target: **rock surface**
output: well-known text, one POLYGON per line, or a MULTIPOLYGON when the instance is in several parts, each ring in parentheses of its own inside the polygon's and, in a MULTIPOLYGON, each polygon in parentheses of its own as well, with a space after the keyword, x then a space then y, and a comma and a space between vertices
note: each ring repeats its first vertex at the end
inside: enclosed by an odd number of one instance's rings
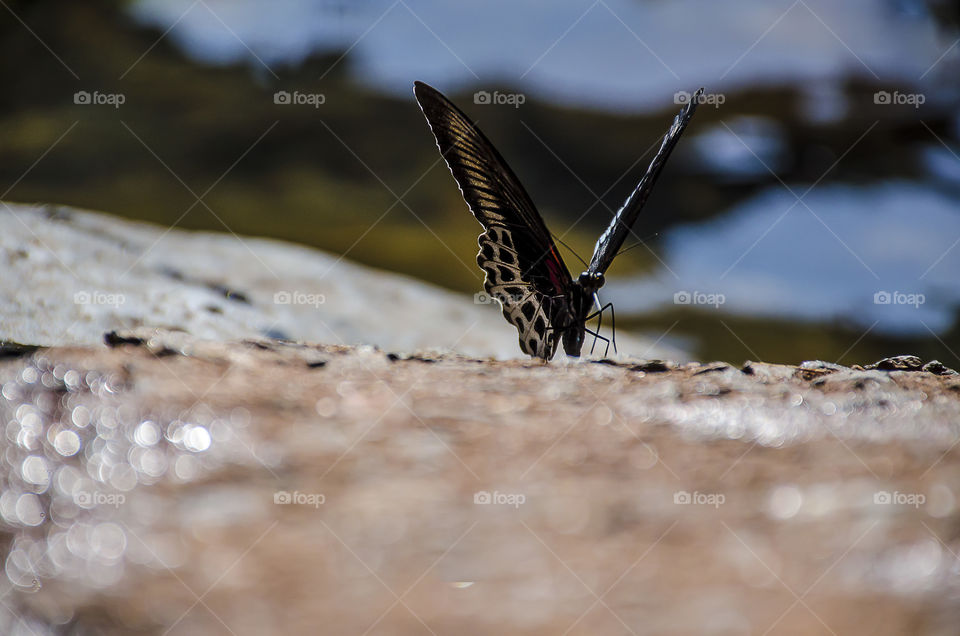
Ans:
MULTIPOLYGON (((313 249, 273 240, 214 233, 177 230, 64 207, 0 204, 0 339, 39 345, 100 344, 105 331, 145 326, 185 331, 201 338, 224 339, 271 337, 337 344, 369 344, 395 350, 453 350, 470 355, 521 358, 515 329, 505 322, 496 306, 474 304, 473 299, 407 277, 370 269, 313 249)), ((686 359, 682 351, 662 343, 620 333, 617 337, 619 350, 633 355, 686 359)))
POLYGON ((860 370, 821 363, 782 365, 675 364, 641 360, 569 363, 482 360, 457 355, 391 354, 369 347, 309 346, 260 339, 233 343, 203 341, 187 334, 142 330, 112 335, 110 347, 8 348, 0 359, 0 421, 5 422, 0 510, 6 555, 0 633, 201 634, 325 633, 330 634, 954 634, 960 617, 960 511, 956 505, 960 480, 960 377, 917 371, 860 370))

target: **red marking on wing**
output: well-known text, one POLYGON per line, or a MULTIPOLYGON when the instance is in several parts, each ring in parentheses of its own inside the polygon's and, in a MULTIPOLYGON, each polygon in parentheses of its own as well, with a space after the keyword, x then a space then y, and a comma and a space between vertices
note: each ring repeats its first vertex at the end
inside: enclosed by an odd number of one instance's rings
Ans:
POLYGON ((551 281, 556 292, 559 294, 565 293, 569 280, 569 274, 567 271, 555 249, 551 247, 549 256, 546 260, 546 264, 548 268, 551 281))

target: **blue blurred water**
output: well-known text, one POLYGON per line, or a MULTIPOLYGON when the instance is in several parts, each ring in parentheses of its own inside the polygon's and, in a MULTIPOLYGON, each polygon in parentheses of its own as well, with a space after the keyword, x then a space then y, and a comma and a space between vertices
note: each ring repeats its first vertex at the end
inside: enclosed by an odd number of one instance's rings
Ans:
MULTIPOLYGON (((906 182, 894 182, 878 186, 818 185, 800 202, 783 187, 775 186, 730 211, 722 218, 694 227, 680 227, 667 233, 663 267, 652 277, 613 279, 604 291, 622 313, 638 313, 674 303, 674 294, 680 292, 723 295, 722 311, 761 316, 811 320, 838 317, 882 331, 927 333, 927 328, 935 332, 949 326, 960 297, 960 221, 956 197, 935 187, 906 182), (914 304, 897 295, 918 295, 914 304)), ((793 190, 802 196, 805 187, 793 190)))
MULTIPOLYGON (((473 4, 442 0, 373 0, 346 2, 320 0, 140 0, 130 9, 139 21, 170 31, 169 36, 196 58, 217 64, 245 59, 265 69, 299 61, 312 52, 349 50, 348 65, 358 78, 376 88, 407 94, 415 78, 452 90, 466 86, 506 83, 546 99, 607 109, 639 110, 664 106, 678 89, 707 85, 711 91, 729 91, 759 83, 798 84, 822 99, 824 85, 852 76, 908 85, 937 79, 937 71, 927 72, 951 43, 937 37, 935 24, 921 1, 861 0, 737 0, 723 3, 710 0, 675 0, 668 2, 634 0, 489 0, 473 4)), ((821 108, 825 100, 814 99, 813 109, 821 108)))

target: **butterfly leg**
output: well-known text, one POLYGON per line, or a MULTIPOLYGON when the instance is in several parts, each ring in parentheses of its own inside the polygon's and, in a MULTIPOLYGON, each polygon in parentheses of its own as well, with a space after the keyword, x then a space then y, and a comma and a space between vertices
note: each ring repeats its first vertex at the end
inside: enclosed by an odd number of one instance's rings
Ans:
POLYGON ((604 357, 606 357, 608 353, 610 345, 610 340, 596 332, 589 329, 585 329, 585 332, 590 334, 594 336, 594 342, 591 348, 591 354, 593 353, 596 341, 598 340, 602 340, 607 343, 605 349, 604 357))
MULTIPOLYGON (((602 325, 602 317, 604 312, 609 309, 611 316, 611 324, 612 342, 615 353, 618 353, 615 337, 616 333, 615 324, 615 313, 613 303, 611 302, 602 306, 599 310, 588 316, 585 320, 589 320, 594 317, 598 317, 598 324, 597 329, 598 333, 602 325)), ((611 342, 610 339, 599 337, 608 343, 607 345, 608 349, 611 342)), ((589 332, 595 336, 594 345, 598 336, 593 332, 589 332)), ((597 305, 599 305, 599 299, 597 299, 597 305)), ((591 354, 593 351, 593 346, 591 349, 591 354)))
MULTIPOLYGON (((607 344, 604 355, 606 358, 609 348, 609 340, 599 335, 602 328, 602 321, 604 308, 601 309, 587 317, 585 321, 590 319, 594 315, 598 317, 598 323, 596 332, 585 330, 593 335, 594 335, 594 340, 591 346, 591 354, 593 354, 597 340, 602 338, 607 344)), ((599 301, 597 295, 594 293, 594 300, 599 307, 599 301)))
POLYGON ((611 337, 614 350, 615 354, 618 354, 616 343, 615 313, 612 303, 607 303, 610 309, 611 319, 611 337))
POLYGON ((597 340, 599 339, 603 339, 607 341, 609 347, 609 340, 599 335, 599 329, 601 328, 602 320, 598 322, 597 332, 595 332, 589 329, 585 328, 585 332, 590 334, 594 336, 594 340, 591 346, 590 354, 593 354, 597 340))
MULTIPOLYGON (((553 337, 557 339, 558 347, 560 342, 560 339, 565 332, 574 326, 575 322, 571 321, 566 324, 557 325, 552 322, 548 324, 546 331, 547 335, 553 332, 553 337)), ((544 300, 552 302, 560 300, 564 298, 562 295, 555 295, 553 296, 545 296, 544 300)))
MULTIPOLYGON (((605 351, 604 357, 606 357, 609 346, 609 340, 600 336, 599 333, 602 328, 602 322, 604 307, 588 316, 585 321, 592 319, 595 315, 598 319, 598 323, 596 332, 587 329, 586 331, 594 336, 594 340, 591 346, 590 354, 593 354, 597 340, 600 339, 604 339, 607 343, 607 348, 605 351)), ((598 306, 599 302, 597 302, 598 306)), ((595 299, 596 301, 596 294, 595 299)))

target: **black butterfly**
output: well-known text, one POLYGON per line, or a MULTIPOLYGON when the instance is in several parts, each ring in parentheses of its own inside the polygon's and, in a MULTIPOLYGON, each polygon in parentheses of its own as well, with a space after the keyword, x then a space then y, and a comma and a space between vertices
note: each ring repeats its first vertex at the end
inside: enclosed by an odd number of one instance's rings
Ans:
POLYGON ((629 233, 669 155, 692 116, 703 90, 699 90, 675 119, 644 176, 598 240, 586 271, 573 280, 557 249, 545 224, 526 191, 499 153, 469 118, 437 90, 421 82, 415 82, 414 93, 436 139, 440 150, 471 211, 485 229, 479 238, 478 264, 486 273, 484 285, 487 292, 501 303, 504 317, 518 329, 520 349, 531 356, 547 360, 552 359, 561 336, 567 356, 579 356, 587 330, 585 325, 597 300, 596 292, 604 283, 604 274, 629 233))

